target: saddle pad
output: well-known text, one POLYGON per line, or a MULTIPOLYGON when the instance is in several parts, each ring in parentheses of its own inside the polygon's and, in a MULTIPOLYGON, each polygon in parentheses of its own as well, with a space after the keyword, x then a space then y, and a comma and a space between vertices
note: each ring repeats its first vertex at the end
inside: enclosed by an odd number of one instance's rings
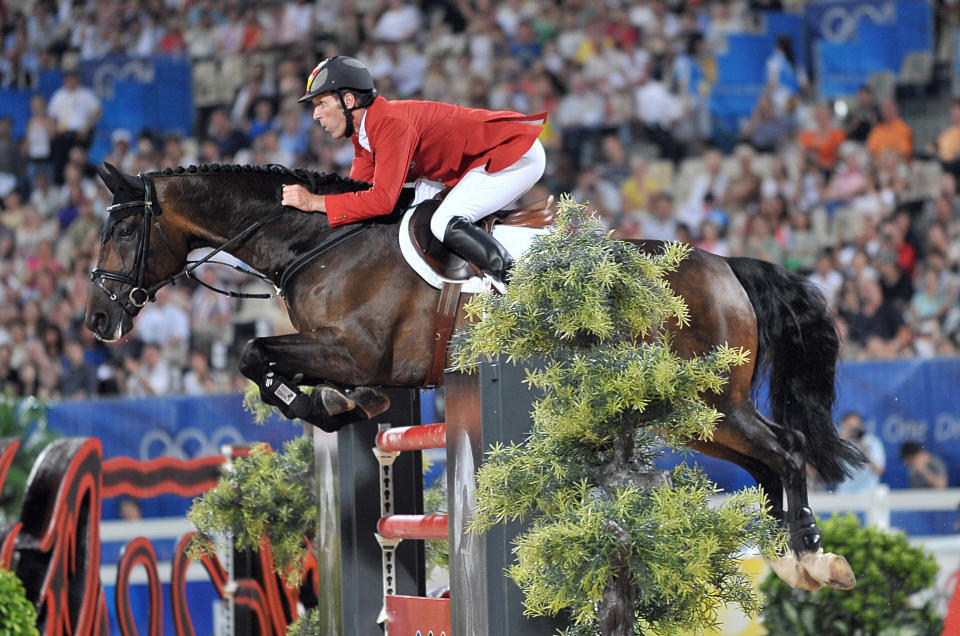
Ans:
MULTIPOLYGON (((488 287, 483 278, 476 276, 461 280, 446 278, 434 270, 420 255, 410 240, 409 225, 414 210, 413 206, 404 213, 399 232, 399 240, 401 251, 406 261, 421 278, 430 285, 438 289, 442 288, 444 282, 452 283, 463 282, 462 293, 469 294, 475 294, 483 291, 488 287)), ((515 260, 519 259, 527 250, 535 237, 550 232, 550 227, 538 229, 508 226, 497 224, 494 229, 492 234, 507 250, 515 260)))

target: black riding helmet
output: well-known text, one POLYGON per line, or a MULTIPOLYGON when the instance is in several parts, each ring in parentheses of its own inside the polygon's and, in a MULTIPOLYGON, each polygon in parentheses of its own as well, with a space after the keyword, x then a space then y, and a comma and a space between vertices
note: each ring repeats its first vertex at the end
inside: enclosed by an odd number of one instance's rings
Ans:
POLYGON ((350 111, 369 106, 377 96, 372 76, 367 68, 360 61, 348 56, 337 56, 327 59, 318 64, 308 77, 305 94, 297 101, 299 103, 311 100, 317 96, 329 93, 336 95, 344 112, 347 124, 346 137, 350 137, 355 133, 350 111), (353 92, 357 98, 357 105, 351 109, 346 106, 343 95, 347 92, 353 92))

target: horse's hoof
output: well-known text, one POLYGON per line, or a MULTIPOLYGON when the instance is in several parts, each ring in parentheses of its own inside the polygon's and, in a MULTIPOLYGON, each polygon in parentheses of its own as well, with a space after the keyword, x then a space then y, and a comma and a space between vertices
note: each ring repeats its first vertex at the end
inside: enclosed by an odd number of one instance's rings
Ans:
POLYGON ((791 551, 786 554, 778 559, 768 561, 771 568, 777 576, 791 588, 809 591, 817 591, 824 586, 809 575, 801 563, 791 551))
POLYGON ((379 390, 371 387, 364 387, 360 386, 346 392, 349 397, 358 408, 361 409, 368 419, 372 418, 388 410, 390 406, 390 400, 388 396, 379 390))
POLYGON ((322 386, 316 388, 320 393, 321 401, 324 408, 328 414, 332 416, 347 412, 355 409, 357 404, 352 400, 335 388, 327 386, 322 386))
POLYGON ((844 590, 852 589, 856 584, 856 579, 851 567, 843 556, 831 553, 825 553, 821 552, 805 554, 800 561, 803 569, 814 579, 826 586, 844 590))

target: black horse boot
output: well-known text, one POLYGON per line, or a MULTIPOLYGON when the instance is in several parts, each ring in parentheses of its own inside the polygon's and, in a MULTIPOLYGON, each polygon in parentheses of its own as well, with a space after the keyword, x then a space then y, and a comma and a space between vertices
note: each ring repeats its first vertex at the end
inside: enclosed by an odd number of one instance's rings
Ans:
POLYGON ((278 408, 284 416, 290 419, 304 418, 310 415, 314 409, 314 399, 312 395, 304 393, 300 390, 297 384, 271 370, 266 373, 260 385, 261 399, 266 403, 278 408))
POLYGON ((513 265, 513 259, 504 247, 489 234, 463 217, 453 217, 449 222, 444 233, 443 244, 456 254, 488 273, 497 280, 503 283, 509 282, 510 269, 513 265))

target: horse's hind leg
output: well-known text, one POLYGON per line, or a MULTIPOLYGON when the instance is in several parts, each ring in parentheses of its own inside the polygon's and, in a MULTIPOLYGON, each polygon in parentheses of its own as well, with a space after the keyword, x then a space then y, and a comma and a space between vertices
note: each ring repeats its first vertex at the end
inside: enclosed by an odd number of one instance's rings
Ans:
MULTIPOLYGON (((758 460, 735 451, 731 448, 714 442, 697 441, 691 443, 690 447, 706 455, 731 462, 746 470, 753 478, 766 497, 769 515, 781 523, 784 523, 783 493, 783 486, 780 477, 765 464, 758 460)), ((720 426, 724 425, 723 421, 720 426)))
MULTIPOLYGON (((332 363, 325 354, 333 348, 324 348, 321 334, 307 333, 253 339, 244 346, 240 359, 240 372, 259 386, 262 400, 275 406, 289 419, 300 418, 327 431, 334 431, 348 424, 362 421, 381 413, 390 407, 389 399, 382 392, 370 387, 362 387, 344 392, 330 385, 317 386, 311 395, 299 390, 299 384, 319 384, 325 381, 324 366, 332 363)), ((334 354, 333 365, 338 363, 334 354)))
MULTIPOLYGON (((852 571, 843 557, 823 553, 820 544, 821 534, 807 500, 806 479, 806 467, 802 452, 804 440, 800 433, 784 428, 761 415, 751 403, 744 403, 729 411, 715 432, 713 441, 764 464, 782 480, 787 496, 787 508, 782 520, 789 533, 789 546, 792 554, 771 565, 780 577, 792 586, 807 589, 818 589, 822 585, 843 588, 852 587, 855 581, 852 571)), ((782 498, 782 492, 772 493, 766 487, 774 505, 782 498)), ((773 480, 768 488, 775 488, 773 480)))

